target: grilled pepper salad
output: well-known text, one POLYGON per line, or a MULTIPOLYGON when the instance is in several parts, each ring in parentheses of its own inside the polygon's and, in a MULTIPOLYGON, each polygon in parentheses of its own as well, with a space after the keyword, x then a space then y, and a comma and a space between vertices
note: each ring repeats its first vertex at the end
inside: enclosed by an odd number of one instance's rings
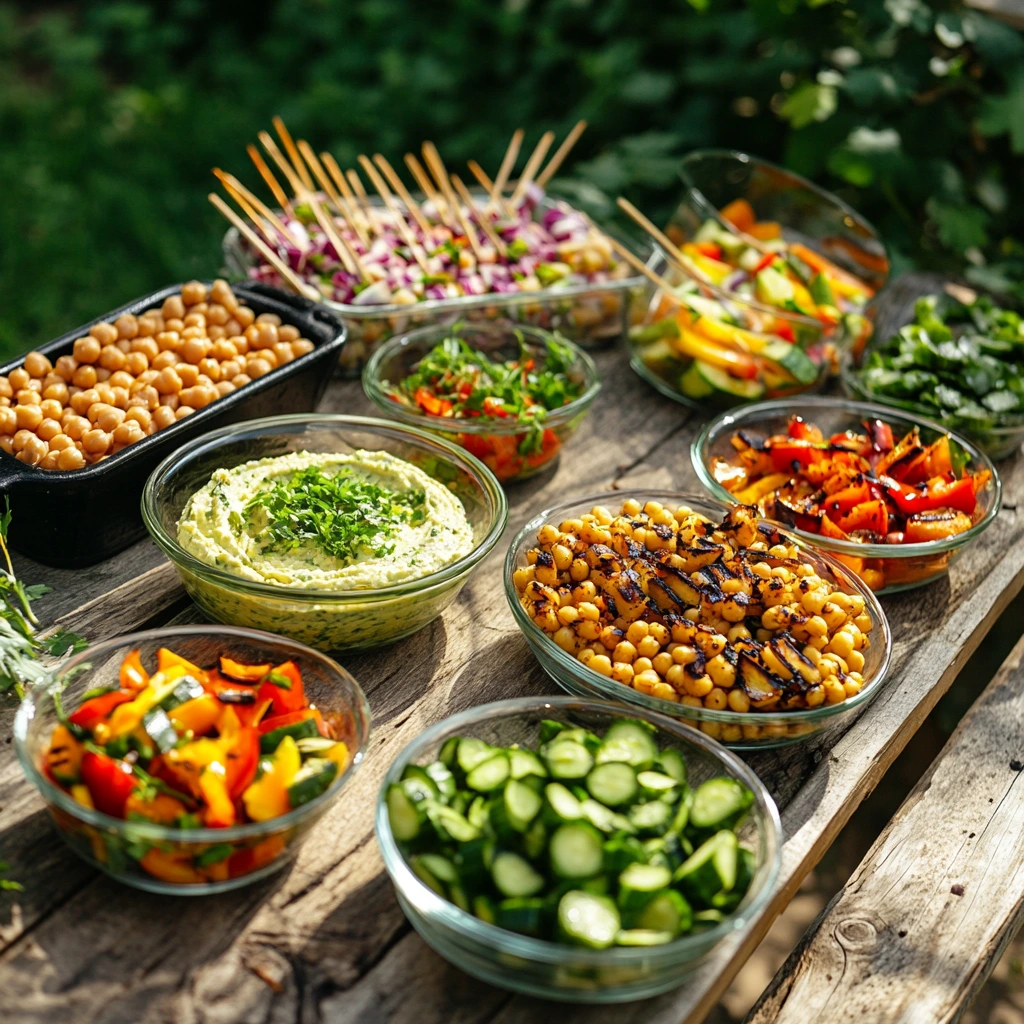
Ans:
POLYGON ((691 790, 685 761, 677 750, 657 747, 655 730, 646 722, 623 718, 608 728, 603 736, 556 721, 541 722, 537 750, 524 746, 494 747, 474 737, 453 737, 445 743, 435 763, 409 766, 385 795, 392 833, 416 875, 439 895, 486 922, 513 932, 591 949, 659 946, 691 931, 719 923, 739 905, 756 871, 756 857, 738 842, 736 833, 754 799, 750 790, 731 777, 713 777, 691 790))
MULTIPOLYGON (((526 565, 515 571, 513 581, 529 617, 554 643, 595 672, 647 695, 673 703, 739 713, 803 709, 840 703, 860 692, 866 682, 862 673, 873 624, 862 595, 846 593, 818 574, 814 565, 753 508, 738 506, 718 525, 685 507, 672 510, 653 500, 643 505, 630 498, 616 515, 600 505, 579 518, 541 526, 526 565)), ((702 731, 727 743, 770 736, 786 727, 703 721, 702 731)))
POLYGON ((393 401, 432 417, 458 421, 493 420, 497 428, 495 433, 459 432, 456 441, 483 461, 501 481, 522 477, 543 467, 557 456, 562 443, 556 431, 546 426, 546 415, 580 398, 586 385, 580 376, 571 372, 577 356, 573 349, 556 335, 548 338, 543 359, 533 354, 520 334, 518 358, 495 361, 460 337, 458 326, 418 362, 410 374, 398 382, 383 382, 383 390, 393 401))
MULTIPOLYGON (((175 829, 220 828, 275 819, 325 793, 350 763, 350 750, 340 736, 343 723, 307 702, 300 669, 292 660, 281 664, 241 664, 224 655, 215 666, 203 669, 163 647, 157 653, 156 672, 149 674, 136 649, 126 656, 120 668, 118 686, 87 693, 81 706, 55 727, 42 766, 46 776, 81 805, 120 819, 153 823, 175 829)), ((201 852, 167 852, 157 844, 132 844, 128 851, 148 874, 165 881, 184 884, 219 881, 247 874, 275 859, 284 848, 284 838, 276 834, 251 847, 214 843, 201 852)))
MULTIPOLYGON (((748 430, 738 431, 731 440, 737 454, 730 459, 716 457, 710 466, 713 477, 741 503, 757 507, 761 513, 800 530, 836 540, 897 546, 942 541, 971 529, 984 515, 977 496, 989 485, 990 472, 969 473, 964 469, 969 457, 946 434, 930 444, 924 443, 916 426, 897 442, 889 425, 877 419, 864 422, 863 432, 849 430, 826 438, 819 428, 797 416, 791 417, 786 433, 759 439, 748 430)), ((930 576, 936 571, 933 559, 921 565, 890 560, 843 558, 872 589, 913 581, 915 572, 930 576)))

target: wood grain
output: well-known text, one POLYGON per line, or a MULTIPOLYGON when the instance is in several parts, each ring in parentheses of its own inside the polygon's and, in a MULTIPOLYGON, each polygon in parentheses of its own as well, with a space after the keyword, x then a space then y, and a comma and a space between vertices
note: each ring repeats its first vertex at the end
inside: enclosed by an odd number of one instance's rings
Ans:
MULTIPOLYGON (((61 847, 8 748, 0 746, 0 853, 26 887, 26 893, 0 897, 0 991, 23 1018, 44 1021, 74 1017, 100 1021, 407 1021, 417 1024, 494 1021, 504 1024, 551 1019, 668 1024, 701 1019, 861 799, 870 791, 1014 592, 1024 583, 1024 530, 1009 507, 953 569, 950 580, 886 603, 896 638, 892 680, 859 720, 813 742, 749 758, 782 806, 786 841, 781 888, 768 909, 742 934, 719 947, 712 959, 677 992, 653 1001, 607 1010, 543 1004, 476 983, 432 953, 404 920, 382 867, 372 833, 373 806, 380 779, 396 752, 427 725, 464 708, 505 697, 556 692, 516 629, 502 592, 501 563, 510 536, 530 516, 573 495, 631 485, 659 487, 672 483, 695 490, 687 453, 695 430, 686 410, 657 395, 632 374, 620 352, 603 352, 597 358, 606 389, 564 452, 557 469, 510 489, 510 530, 442 618, 402 644, 342 661, 364 685, 375 719, 367 760, 339 803, 324 818, 290 870, 254 887, 208 899, 165 899, 137 893, 91 872, 61 847)), ((77 616, 98 631, 124 632, 153 617, 163 597, 147 598, 157 577, 141 575, 161 565, 156 550, 140 545, 129 569, 113 563, 96 570, 110 585, 97 590, 96 576, 81 584, 77 602, 62 597, 50 606, 73 629, 77 616), (120 586, 117 621, 106 623, 95 597, 120 586)), ((372 411, 356 384, 339 382, 328 390, 323 410, 364 414, 372 411)), ((1006 474, 1006 500, 1011 506, 1024 495, 1024 472, 1012 464, 1006 474)), ((3 709, 0 730, 9 728, 10 713, 3 709)))
POLYGON ((1019 840, 1024 821, 1024 782, 1021 778, 1021 724, 1024 719, 1024 644, 1021 640, 841 891, 802 940, 747 1019, 748 1024, 797 1024, 812 1019, 845 1022, 885 1019, 888 1024, 945 1024, 959 1019, 1024 920, 1024 851, 1019 840))

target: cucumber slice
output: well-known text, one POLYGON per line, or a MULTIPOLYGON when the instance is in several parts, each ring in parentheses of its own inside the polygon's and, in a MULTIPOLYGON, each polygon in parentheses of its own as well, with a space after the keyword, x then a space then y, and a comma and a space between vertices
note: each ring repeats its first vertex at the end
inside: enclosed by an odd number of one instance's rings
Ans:
POLYGON ((753 793, 738 781, 727 777, 717 777, 702 783, 694 792, 689 818, 690 827, 698 831, 711 830, 734 829, 743 819, 753 802, 753 793))
POLYGON ((470 890, 478 890, 488 885, 490 866, 493 860, 494 846, 490 838, 479 836, 474 839, 460 844, 456 857, 460 883, 470 890))
POLYGON ((608 897, 595 895, 579 890, 570 890, 559 901, 557 915, 559 931, 566 942, 592 949, 604 949, 614 944, 616 936, 621 931, 621 919, 615 903, 608 897))
POLYGON ((166 753, 175 747, 180 738, 166 711, 161 707, 157 706, 143 715, 142 722, 143 727, 153 743, 161 753, 166 753))
POLYGON ((620 761, 607 761, 594 767, 586 779, 586 786, 593 798, 608 807, 619 807, 633 802, 638 794, 639 787, 636 773, 630 764, 620 761))
POLYGON ((399 784, 412 801, 419 804, 429 801, 437 801, 438 792, 431 779, 413 775, 402 780, 399 784))
POLYGON ((657 762, 663 772, 673 778, 681 786, 687 784, 687 771, 685 762, 682 756, 677 750, 669 748, 661 751, 658 757, 657 762))
POLYGON ((427 817, 423 805, 412 800, 400 784, 394 783, 388 789, 386 799, 389 821, 393 836, 399 842, 409 842, 417 838, 427 817))
POLYGON ((668 888, 672 880, 672 873, 669 868, 661 865, 636 863, 627 867, 619 876, 618 904, 625 914, 636 914, 658 893, 668 888))
POLYGON ((167 711, 174 709, 187 701, 203 695, 205 692, 200 682, 191 676, 186 675, 177 681, 169 692, 157 701, 155 705, 167 711))
POLYGON ((560 733, 570 727, 564 723, 554 720, 542 720, 539 726, 539 742, 543 745, 548 743, 560 733))
POLYGON ((633 863, 646 863, 647 857, 644 846, 635 836, 619 834, 608 839, 604 845, 604 860, 606 870, 615 873, 620 873, 633 863))
POLYGON ((467 775, 478 765, 487 760, 495 754, 494 748, 480 740, 470 737, 459 739, 457 750, 457 763, 462 772, 467 775))
POLYGON ((426 804, 427 815, 442 841, 448 842, 465 843, 478 838, 482 831, 470 822, 466 817, 451 808, 439 803, 432 802, 426 804))
POLYGON ((523 852, 531 859, 539 859, 547 846, 547 830, 541 818, 537 816, 523 838, 523 852))
POLYGON ((736 882, 738 861, 738 845, 735 834, 730 831, 720 831, 705 842, 683 863, 675 873, 673 880, 687 898, 707 907, 718 893, 731 891, 736 882))
POLYGON ((559 877, 566 879, 584 879, 597 875, 603 868, 603 843, 599 832, 587 822, 575 822, 560 826, 551 836, 548 852, 552 871, 559 877))
POLYGON ((615 939, 615 944, 620 946, 635 947, 648 947, 662 945, 671 941, 674 937, 670 932, 642 929, 619 930, 615 939))
POLYGON ((489 793, 502 787, 508 781, 510 770, 509 760, 506 752, 502 751, 478 763, 475 767, 466 774, 466 785, 470 788, 479 792, 489 793))
POLYGON ((581 802, 581 810, 584 818, 600 831, 610 834, 618 829, 616 820, 619 816, 613 811, 596 800, 588 798, 581 802))
POLYGON ((413 781, 414 785, 409 788, 411 792, 424 794, 424 798, 440 799, 440 793, 439 788, 432 777, 423 766, 411 764, 404 769, 402 776, 402 782, 413 781))
POLYGON ((547 906, 545 900, 535 897, 528 898, 515 898, 503 900, 497 907, 495 923, 502 928, 519 933, 540 938, 546 930, 545 919, 547 906))
POLYGON ((584 779, 594 765, 594 758, 582 743, 560 739, 547 746, 543 756, 548 771, 553 778, 564 780, 577 780, 584 779))
POLYGON ((670 831, 681 836, 688 824, 693 798, 693 791, 687 787, 684 791, 680 800, 676 808, 675 815, 670 826, 670 831))
POLYGON ((711 908, 694 913, 693 918, 693 926, 696 927, 700 926, 709 927, 716 925, 725 920, 725 914, 720 910, 711 908))
POLYGON ((433 873, 425 862, 422 856, 413 856, 408 863, 415 875, 437 894, 443 898, 447 898, 447 889, 444 883, 433 873))
POLYGON ((652 770, 648 770, 638 773, 637 778, 643 797, 649 800, 669 798, 673 804, 678 797, 678 784, 674 778, 669 775, 652 770))
MULTIPOLYGON (((696 360, 684 376, 685 378, 691 369, 701 377, 705 385, 711 389, 703 395, 693 395, 689 397, 704 397, 712 392, 723 393, 743 401, 753 401, 763 396, 765 389, 764 383, 756 379, 742 379, 733 377, 724 371, 701 360, 696 360)), ((682 378, 679 385, 682 391, 682 378)))
POLYGON ((514 781, 530 777, 547 778, 548 774, 541 759, 532 751, 517 747, 512 747, 507 750, 510 766, 510 776, 514 781))
POLYGON ((460 737, 450 737, 442 746, 438 756, 438 760, 451 770, 457 765, 457 751, 460 740, 460 737))
POLYGON ((631 719, 616 721, 609 727, 595 756, 597 764, 609 762, 625 762, 637 768, 653 763, 658 755, 658 750, 649 727, 644 723, 631 719))
POLYGON ((817 305, 822 305, 835 306, 836 302, 833 292, 827 278, 820 271, 811 278, 808 288, 812 297, 817 305))
POLYGON ((338 765, 335 761, 322 758, 307 758, 287 789, 290 806, 294 809, 307 803, 325 793, 338 774, 338 765))
POLYGON ((260 754, 272 754, 280 743, 285 737, 290 736, 297 741, 301 739, 319 736, 319 731, 315 718, 308 718, 300 721, 279 727, 260 736, 260 754))
POLYGON ((465 812, 466 818, 472 825, 481 830, 483 829, 489 818, 489 806, 486 798, 482 795, 479 795, 474 798, 465 812))
POLYGON ((680 391, 685 395, 694 399, 700 399, 707 398, 715 392, 715 387, 705 379, 701 373, 696 361, 694 360, 680 376, 678 384, 680 391))
POLYGON ((693 911, 686 899, 678 892, 672 889, 667 889, 655 895, 646 903, 633 923, 637 928, 669 932, 673 938, 691 929, 693 921, 693 911))
POLYGON ((673 815, 673 808, 659 799, 646 802, 634 805, 630 810, 628 817, 630 821, 640 834, 655 835, 661 835, 667 831, 673 815))
POLYGON ((463 887, 459 883, 455 883, 448 886, 448 896, 451 901, 462 910, 468 913, 472 913, 472 907, 468 895, 463 887))
POLYGON ((799 346, 785 341, 770 342, 761 353, 762 357, 775 363, 781 367, 801 384, 811 384, 818 378, 819 368, 799 346))
POLYGON ((713 907, 726 912, 731 912, 740 904, 749 887, 756 869, 756 859, 754 854, 744 847, 740 847, 738 852, 737 873, 734 886, 730 891, 717 894, 711 901, 713 907))
POLYGON ((451 771, 442 761, 438 760, 427 765, 425 771, 427 777, 431 779, 438 791, 440 800, 447 803, 454 797, 457 791, 456 781, 451 771))
POLYGON ((503 795, 503 804, 507 820, 513 829, 519 832, 526 832, 543 807, 543 798, 529 787, 515 780, 510 780, 505 788, 503 795))
POLYGON ((492 900, 486 896, 482 895, 478 895, 473 901, 473 912, 476 917, 492 925, 496 923, 496 909, 492 900))
POLYGON ((337 741, 319 735, 315 737, 309 737, 295 741, 302 757, 313 756, 320 754, 336 745, 337 741))
POLYGON ((566 787, 559 783, 551 783, 545 786, 544 793, 549 819, 556 823, 568 822, 580 819, 583 815, 581 803, 566 787))
POLYGON ((495 886, 505 897, 527 897, 535 895, 544 889, 545 879, 533 867, 530 863, 517 854, 509 851, 502 851, 494 857, 491 867, 491 876, 495 886))
POLYGON ((415 859, 427 868, 434 877, 447 885, 458 883, 458 877, 455 866, 449 859, 437 854, 425 853, 418 855, 415 859))

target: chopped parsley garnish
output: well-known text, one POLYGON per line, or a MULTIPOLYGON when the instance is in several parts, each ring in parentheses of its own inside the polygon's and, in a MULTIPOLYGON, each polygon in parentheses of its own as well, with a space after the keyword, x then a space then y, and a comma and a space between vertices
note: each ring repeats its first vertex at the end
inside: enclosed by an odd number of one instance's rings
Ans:
POLYGON ((345 469, 334 475, 326 476, 316 467, 308 467, 250 498, 245 507, 250 529, 256 529, 258 538, 265 534, 264 548, 281 552, 295 549, 308 542, 341 561, 352 561, 368 551, 378 558, 392 553, 395 545, 387 543, 401 524, 420 524, 425 518, 425 493, 421 490, 399 493, 360 479, 345 469), (258 509, 264 513, 265 523, 255 514, 258 509))

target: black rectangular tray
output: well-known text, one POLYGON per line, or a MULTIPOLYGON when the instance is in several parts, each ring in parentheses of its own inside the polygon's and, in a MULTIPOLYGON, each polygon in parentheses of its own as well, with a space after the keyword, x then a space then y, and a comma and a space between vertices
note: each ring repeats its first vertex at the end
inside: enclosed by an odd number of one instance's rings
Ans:
MULTIPOLYGON (((176 423, 91 466, 72 471, 48 471, 24 464, 0 449, 0 496, 8 496, 13 515, 8 539, 12 548, 45 565, 73 568, 96 564, 122 551, 145 534, 140 511, 141 492, 150 473, 166 457, 190 439, 230 423, 276 414, 314 411, 332 376, 348 334, 343 322, 322 306, 263 285, 234 285, 234 294, 257 314, 275 313, 315 344, 314 350, 272 371, 176 423)), ((72 351, 74 341, 101 320, 111 322, 124 313, 141 314, 181 291, 180 283, 156 291, 95 319, 37 349, 52 360, 72 351)), ((23 356, 0 367, 4 376, 23 363, 23 356)))

